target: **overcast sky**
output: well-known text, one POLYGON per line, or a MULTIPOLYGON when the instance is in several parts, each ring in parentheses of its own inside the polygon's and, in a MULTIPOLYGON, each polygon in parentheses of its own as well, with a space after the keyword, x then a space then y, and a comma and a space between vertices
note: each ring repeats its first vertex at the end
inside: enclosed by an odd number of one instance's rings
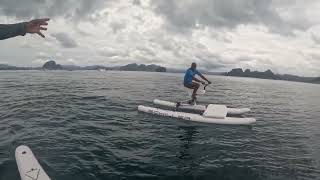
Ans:
POLYGON ((40 17, 47 17, 51 18, 45 40, 35 35, 29 35, 8 40, 0 41, 0 64, 9 64, 23 66, 39 66, 48 60, 54 60, 61 64, 90 65, 97 64, 111 66, 136 63, 156 64, 174 68, 188 68, 191 62, 197 62, 200 68, 212 71, 225 71, 235 67, 248 68, 255 70, 265 70, 270 69, 277 73, 288 73, 307 76, 320 76, 320 0, 314 0, 0 0, 0 24, 11 23, 24 21, 40 17))

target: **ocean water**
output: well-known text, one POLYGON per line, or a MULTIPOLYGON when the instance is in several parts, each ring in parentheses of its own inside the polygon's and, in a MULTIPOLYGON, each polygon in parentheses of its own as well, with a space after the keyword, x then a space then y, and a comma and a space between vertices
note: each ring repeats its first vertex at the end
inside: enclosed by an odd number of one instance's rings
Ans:
POLYGON ((320 85, 281 81, 215 76, 208 76, 214 84, 207 88, 207 95, 198 99, 204 103, 219 103, 234 107, 250 107, 253 111, 245 115, 258 119, 253 126, 239 126, 204 124, 151 115, 137 112, 137 105, 152 105, 152 99, 157 98, 174 101, 184 99, 186 95, 181 83, 183 74, 137 72, 59 71, 0 71, 0 180, 16 180, 20 179, 14 156, 15 147, 24 144, 31 148, 41 164, 51 178, 57 180, 152 179, 183 179, 256 180, 287 180, 296 179, 311 180, 320 179, 320 85))

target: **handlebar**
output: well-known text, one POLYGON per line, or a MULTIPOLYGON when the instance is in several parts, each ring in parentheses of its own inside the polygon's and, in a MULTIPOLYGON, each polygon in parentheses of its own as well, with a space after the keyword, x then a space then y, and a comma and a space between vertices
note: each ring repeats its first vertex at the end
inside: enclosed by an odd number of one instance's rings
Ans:
POLYGON ((205 83, 203 84, 204 86, 204 90, 206 90, 206 87, 210 85, 212 83, 205 83))

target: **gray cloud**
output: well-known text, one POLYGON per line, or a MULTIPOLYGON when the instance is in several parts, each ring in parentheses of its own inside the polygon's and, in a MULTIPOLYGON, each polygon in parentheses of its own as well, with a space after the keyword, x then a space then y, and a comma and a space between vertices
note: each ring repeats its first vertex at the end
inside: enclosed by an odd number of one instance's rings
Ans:
MULTIPOLYGON (((291 1, 254 0, 199 0, 193 1, 157 0, 151 0, 151 4, 155 12, 166 19, 168 27, 176 31, 187 31, 199 25, 210 26, 217 28, 233 28, 241 24, 262 24, 267 26, 274 32, 286 34, 291 33, 294 28, 299 29, 306 29, 313 24, 306 20, 306 9, 308 9, 307 5, 299 4, 303 6, 296 14, 289 12, 295 16, 290 20, 285 20, 279 16, 279 8, 288 9, 295 3, 291 1)), ((59 17, 71 20, 75 22, 86 20, 90 20, 95 21, 102 16, 97 12, 106 7, 111 6, 110 3, 118 2, 115 0, 22 0, 0 0, 0 14, 8 16, 15 17, 22 19, 29 19, 32 17, 43 17, 47 16, 52 18, 59 17)), ((124 27, 122 23, 113 25, 114 32, 124 27)), ((130 2, 132 5, 141 6, 141 0, 133 0, 130 2)))
POLYGON ((133 4, 139 6, 141 5, 141 1, 139 0, 133 0, 133 4))
POLYGON ((125 29, 126 25, 125 22, 112 22, 109 24, 112 29, 113 32, 116 33, 119 31, 122 31, 120 30, 125 29))
POLYGON ((222 58, 218 55, 211 55, 207 57, 199 57, 198 55, 197 60, 198 58, 197 62, 200 66, 201 68, 207 70, 205 71, 210 71, 220 69, 226 67, 227 67, 222 60, 222 58))
POLYGON ((37 38, 23 37, 24 41, 18 38, 0 44, 0 49, 4 50, 0 55, 0 59, 11 59, 11 62, 28 66, 27 62, 20 59, 36 59, 35 63, 41 63, 47 56, 62 61, 68 59, 80 65, 108 63, 123 64, 132 62, 143 63, 157 63, 169 67, 176 67, 183 68, 187 67, 194 61, 207 70, 228 70, 235 67, 250 68, 254 70, 264 70, 268 68, 281 72, 296 74, 297 69, 300 69, 299 74, 319 75, 319 63, 318 57, 320 38, 318 33, 320 26, 318 8, 320 4, 318 0, 297 1, 289 0, 127 0, 118 1, 114 0, 0 0, 0 17, 4 24, 14 18, 19 20, 47 16, 52 19, 49 26, 46 39, 42 42, 37 38), (55 52, 63 52, 63 55, 54 57, 55 52), (75 48, 65 52, 63 48, 75 48), (44 52, 38 55, 39 51, 44 52))
POLYGON ((49 54, 43 52, 39 52, 36 56, 37 59, 49 59, 50 58, 49 54))
POLYGON ((57 39, 56 40, 60 43, 62 47, 67 48, 74 48, 78 46, 75 40, 72 39, 68 34, 64 33, 55 33, 57 34, 52 34, 53 37, 57 39))
POLYGON ((69 19, 72 19, 77 21, 83 19, 90 19, 90 15, 98 11, 102 8, 105 7, 104 4, 112 0, 22 0, 24 1, 18 0, 0 0, 0 14, 8 16, 15 17, 22 19, 28 19, 34 17, 45 17, 47 16, 52 18, 57 17, 61 17, 69 19))
POLYGON ((97 51, 100 56, 101 54, 101 56, 110 58, 115 57, 127 57, 129 56, 129 52, 125 49, 116 48, 108 47, 104 47, 106 48, 102 48, 97 51))
MULTIPOLYGON (((285 23, 279 15, 271 0, 205 0, 189 1, 187 2, 183 1, 161 0, 154 0, 152 1, 155 8, 155 12, 163 16, 169 22, 169 26, 175 30, 181 31, 196 27, 198 25, 210 26, 216 28, 233 28, 242 24, 263 24, 270 28, 270 30, 280 33, 291 33, 292 25, 285 23)), ((296 28, 300 28, 297 25, 296 28)))
POLYGON ((320 37, 313 33, 311 35, 312 40, 317 44, 320 44, 320 37))
POLYGON ((156 52, 155 54, 154 50, 151 49, 143 46, 139 46, 141 47, 138 47, 135 49, 144 55, 151 56, 155 57, 153 56, 156 56, 156 52))

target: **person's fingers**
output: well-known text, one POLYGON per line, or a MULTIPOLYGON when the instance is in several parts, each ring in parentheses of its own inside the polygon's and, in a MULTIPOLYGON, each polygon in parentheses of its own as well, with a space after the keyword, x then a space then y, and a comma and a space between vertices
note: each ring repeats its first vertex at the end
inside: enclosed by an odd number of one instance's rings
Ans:
POLYGON ((40 25, 48 25, 47 21, 51 20, 48 18, 45 18, 41 19, 36 19, 31 21, 40 25))
POLYGON ((40 26, 43 25, 45 26, 49 24, 48 23, 44 21, 37 21, 34 23, 40 26))
POLYGON ((38 20, 45 21, 49 21, 51 19, 49 18, 43 18, 38 20))
POLYGON ((44 19, 40 19, 40 20, 41 23, 39 24, 44 25, 48 25, 48 21, 51 19, 48 18, 42 18, 44 19))
POLYGON ((40 25, 48 25, 48 23, 44 21, 39 22, 40 25))
POLYGON ((39 31, 38 33, 37 31, 37 34, 44 38, 46 37, 39 31))
POLYGON ((45 30, 46 32, 47 28, 41 27, 40 27, 40 30, 45 30))

